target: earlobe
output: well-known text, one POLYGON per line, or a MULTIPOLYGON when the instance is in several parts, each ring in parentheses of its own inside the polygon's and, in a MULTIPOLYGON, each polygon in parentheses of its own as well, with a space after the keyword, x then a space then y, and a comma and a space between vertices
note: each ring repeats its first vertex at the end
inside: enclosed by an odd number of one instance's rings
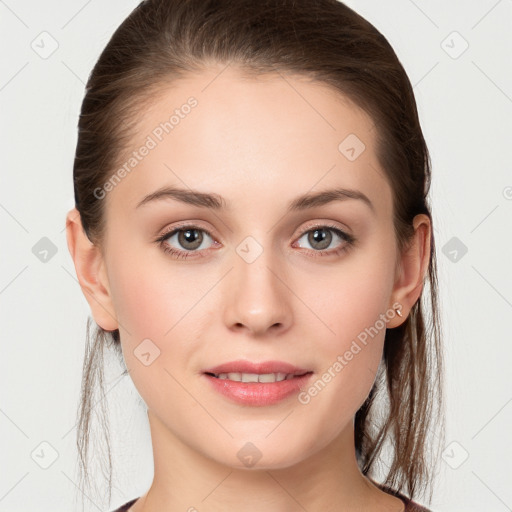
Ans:
POLYGON ((429 217, 424 214, 419 214, 413 219, 414 234, 410 244, 402 254, 399 264, 399 272, 393 290, 391 303, 396 312, 396 306, 399 305, 402 313, 402 317, 396 315, 388 324, 388 328, 396 327, 405 322, 410 311, 420 296, 423 288, 427 270, 430 262, 431 232, 431 223, 429 217))
POLYGON ((74 263, 76 273, 80 286, 89 305, 94 319, 99 326, 105 330, 112 331, 118 328, 118 324, 111 297, 104 259, 99 247, 91 242, 83 230, 80 215, 75 207, 66 215, 66 235, 68 248, 74 263))

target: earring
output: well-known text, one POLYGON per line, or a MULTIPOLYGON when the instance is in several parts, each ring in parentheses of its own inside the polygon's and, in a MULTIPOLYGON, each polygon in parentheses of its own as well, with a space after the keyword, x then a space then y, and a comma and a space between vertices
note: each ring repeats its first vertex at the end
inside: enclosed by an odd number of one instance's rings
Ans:
POLYGON ((403 317, 403 315, 401 311, 401 309, 402 308, 399 307, 395 308, 395 309, 399 317, 403 317))

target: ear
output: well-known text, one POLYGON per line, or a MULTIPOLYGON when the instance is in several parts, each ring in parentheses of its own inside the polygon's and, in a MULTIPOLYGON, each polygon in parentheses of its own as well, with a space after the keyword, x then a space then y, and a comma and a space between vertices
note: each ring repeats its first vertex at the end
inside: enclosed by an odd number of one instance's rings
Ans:
POLYGON ((78 210, 74 208, 66 215, 66 232, 68 248, 74 263, 75 269, 80 286, 89 305, 94 319, 99 326, 105 330, 110 331, 117 329, 118 325, 112 302, 104 259, 99 247, 93 244, 84 232, 78 210))
POLYGON ((400 257, 397 268, 397 272, 390 305, 390 309, 399 304, 401 307, 402 317, 397 315, 389 321, 387 327, 392 328, 399 326, 405 321, 410 311, 417 301, 422 291, 427 270, 430 262, 431 238, 431 223, 429 217, 424 214, 417 214, 413 220, 414 233, 413 238, 400 257))

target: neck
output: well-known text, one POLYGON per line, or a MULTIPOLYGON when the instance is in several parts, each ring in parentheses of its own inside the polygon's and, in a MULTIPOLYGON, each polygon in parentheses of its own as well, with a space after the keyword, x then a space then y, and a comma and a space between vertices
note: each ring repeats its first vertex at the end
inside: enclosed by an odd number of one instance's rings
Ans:
POLYGON ((397 511, 404 510, 401 501, 381 491, 360 472, 355 455, 353 421, 344 429, 338 437, 308 458, 303 459, 285 468, 239 469, 222 464, 208 457, 182 442, 154 415, 148 410, 154 457, 154 477, 151 487, 130 510, 134 512, 159 512, 181 510, 191 512, 222 512, 226 510, 243 510, 247 512, 295 512, 299 510, 350 511, 363 510, 371 511, 383 510, 382 505, 390 506, 384 510, 397 511))

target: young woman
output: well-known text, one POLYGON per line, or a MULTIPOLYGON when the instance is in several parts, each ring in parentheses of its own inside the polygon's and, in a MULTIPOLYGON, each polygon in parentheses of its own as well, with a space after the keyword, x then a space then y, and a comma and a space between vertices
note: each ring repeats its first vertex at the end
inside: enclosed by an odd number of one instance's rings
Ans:
POLYGON ((409 79, 387 40, 372 25, 342 3, 332 0, 145 0, 116 30, 90 75, 80 117, 74 172, 75 207, 66 218, 68 243, 79 281, 97 326, 85 358, 78 442, 84 474, 87 479, 87 446, 94 382, 102 383, 101 355, 105 346, 115 350, 146 406, 153 448, 154 477, 149 490, 116 510, 136 512, 189 511, 425 511, 415 500, 431 491, 438 446, 430 443, 431 426, 441 427, 441 355, 433 226, 429 203, 430 161, 409 79), (423 303, 425 282, 429 284, 429 304, 423 303))

